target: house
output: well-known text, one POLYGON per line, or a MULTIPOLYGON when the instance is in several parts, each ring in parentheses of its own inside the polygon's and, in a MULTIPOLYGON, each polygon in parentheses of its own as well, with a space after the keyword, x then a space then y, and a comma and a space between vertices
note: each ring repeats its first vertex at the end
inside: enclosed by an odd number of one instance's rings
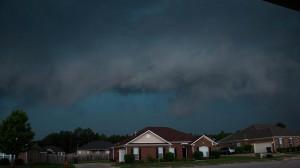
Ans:
POLYGON ((248 127, 244 129, 226 137, 218 142, 218 146, 222 148, 223 147, 238 147, 244 145, 252 145, 254 150, 254 153, 276 152, 278 148, 280 148, 295 147, 300 145, 300 137, 297 133, 290 130, 289 129, 274 125, 266 124, 256 124, 248 127))
POLYGON ((104 154, 109 155, 109 150, 113 145, 112 143, 105 141, 94 141, 89 143, 88 143, 78 148, 77 153, 78 156, 87 155, 99 155, 104 154))
POLYGON ((192 159, 194 151, 199 151, 203 152, 203 157, 208 157, 212 147, 217 144, 213 140, 208 137, 204 135, 197 137, 171 128, 165 127, 147 127, 137 132, 131 137, 124 141, 115 145, 112 149, 111 155, 112 160, 119 162, 124 162, 124 158, 125 154, 133 154, 136 160, 162 159, 165 153, 170 152, 174 154, 175 158, 180 159, 192 159))
POLYGON ((45 150, 36 143, 34 143, 31 147, 30 149, 25 152, 20 153, 18 156, 18 158, 24 160, 26 164, 27 163, 36 163, 41 161, 37 159, 41 158, 40 157, 41 153, 46 153, 45 150))
POLYGON ((65 152, 60 148, 53 145, 48 146, 44 147, 44 152, 41 153, 45 153, 50 154, 55 154, 59 156, 64 156, 65 154, 65 152))

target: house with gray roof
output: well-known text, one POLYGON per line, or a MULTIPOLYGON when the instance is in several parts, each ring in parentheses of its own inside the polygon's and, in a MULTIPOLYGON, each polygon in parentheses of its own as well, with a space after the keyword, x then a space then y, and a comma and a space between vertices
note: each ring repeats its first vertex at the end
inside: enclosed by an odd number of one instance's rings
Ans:
POLYGON ((109 157, 109 153, 110 147, 114 146, 113 145, 112 143, 105 141, 94 141, 89 143, 88 143, 82 146, 77 149, 77 155, 80 156, 90 156, 92 157, 97 156, 104 159, 109 157))
POLYGON ((300 145, 300 137, 298 133, 294 131, 287 128, 281 127, 277 125, 265 124, 254 124, 233 134, 226 137, 218 142, 220 148, 221 147, 238 147, 244 145, 252 145, 255 153, 257 153, 276 152, 278 148, 281 148, 296 147, 300 145))

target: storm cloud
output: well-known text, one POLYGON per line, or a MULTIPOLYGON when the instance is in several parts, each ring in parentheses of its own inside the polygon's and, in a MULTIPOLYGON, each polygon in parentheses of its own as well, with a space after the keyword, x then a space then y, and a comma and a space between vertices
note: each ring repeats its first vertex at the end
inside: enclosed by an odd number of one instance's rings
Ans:
POLYGON ((46 104, 52 106, 73 106, 92 95, 116 91, 122 95, 152 93, 150 94, 171 93, 175 95, 170 99, 168 110, 170 114, 183 115, 191 115, 195 113, 206 113, 207 108, 214 106, 214 102, 223 101, 234 104, 242 100, 252 103, 252 111, 258 115, 272 114, 276 113, 286 117, 288 121, 295 125, 294 116, 299 117, 300 107, 297 102, 300 97, 299 81, 300 71, 300 13, 262 1, 204 1, 192 0, 188 1, 178 0, 144 1, 53 1, 0 1, 0 99, 21 99, 29 106, 37 104, 46 104))

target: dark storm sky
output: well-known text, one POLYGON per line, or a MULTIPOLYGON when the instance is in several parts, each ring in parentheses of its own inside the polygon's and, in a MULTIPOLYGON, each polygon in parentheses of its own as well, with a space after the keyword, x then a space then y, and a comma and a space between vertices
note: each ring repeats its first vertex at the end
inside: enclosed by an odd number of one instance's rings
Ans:
POLYGON ((259 0, 243 1, 239 0, 233 1, 212 0, 208 1, 194 0, 88 0, 30 0, 24 1, 0 0, 0 119, 6 117, 13 109, 21 108, 27 111, 37 139, 51 132, 61 130, 68 130, 78 127, 89 127, 101 133, 130 133, 145 126, 168 126, 192 133, 214 133, 221 130, 234 131, 253 123, 272 123, 281 121, 292 127, 300 128, 300 12, 291 10, 259 0))

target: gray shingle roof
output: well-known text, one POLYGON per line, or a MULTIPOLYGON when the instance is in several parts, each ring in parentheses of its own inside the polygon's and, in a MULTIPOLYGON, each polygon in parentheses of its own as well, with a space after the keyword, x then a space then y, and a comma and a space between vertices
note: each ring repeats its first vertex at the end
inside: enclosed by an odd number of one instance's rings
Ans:
POLYGON ((104 150, 108 149, 113 146, 113 144, 109 142, 105 141, 94 141, 77 148, 80 150, 104 150))
POLYGON ((297 133, 286 128, 279 127, 275 125, 267 124, 254 124, 256 125, 252 125, 244 129, 226 137, 219 141, 219 143, 225 143, 237 141, 247 139, 249 139, 264 138, 276 136, 300 136, 297 133))

